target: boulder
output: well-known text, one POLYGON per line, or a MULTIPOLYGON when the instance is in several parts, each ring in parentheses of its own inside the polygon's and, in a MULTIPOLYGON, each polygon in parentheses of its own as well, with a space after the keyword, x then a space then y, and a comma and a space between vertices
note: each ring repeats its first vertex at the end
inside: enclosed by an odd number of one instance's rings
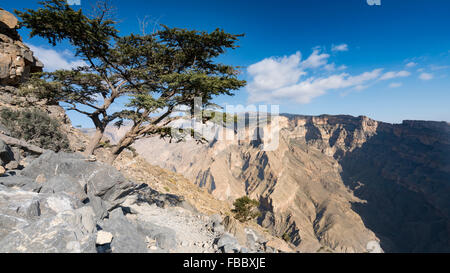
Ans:
POLYGON ((7 11, 1 8, 0 9, 0 24, 9 29, 13 29, 17 27, 18 21, 16 17, 7 11))
POLYGON ((53 177, 45 182, 44 182, 40 191, 42 193, 51 193, 64 192, 68 194, 82 202, 83 202, 88 198, 86 193, 81 184, 78 180, 72 177, 64 175, 53 177))
POLYGON ((106 231, 101 230, 97 232, 96 244, 99 245, 103 245, 108 244, 112 242, 113 236, 110 232, 106 232, 106 231))
POLYGON ((113 235, 113 239, 110 245, 112 253, 143 253, 147 252, 146 239, 144 235, 138 231, 136 227, 131 223, 127 219, 124 215, 121 208, 117 208, 110 213, 108 219, 104 219, 100 226, 103 231, 111 233, 113 235))
POLYGON ((95 231, 95 221, 93 208, 83 206, 78 200, 63 192, 51 194, 49 193, 38 193, 4 186, 0 184, 0 252, 95 252, 95 239, 93 234, 95 231))
POLYGON ((176 232, 172 229, 166 227, 162 227, 152 223, 140 221, 137 225, 138 230, 143 234, 155 240, 156 242, 156 246, 164 250, 168 250, 175 249, 177 246, 176 236, 176 232))
POLYGON ((11 149, 10 148, 4 141, 0 140, 0 164, 1 166, 5 166, 8 163, 14 160, 14 155, 11 149))
MULTIPOLYGON (((49 181, 55 177, 71 177, 65 181, 77 189, 77 195, 81 198, 85 197, 79 190, 77 182, 88 196, 99 197, 105 202, 101 205, 107 205, 106 209, 110 210, 118 206, 129 195, 140 189, 141 185, 134 184, 123 177, 123 175, 112 166, 97 162, 89 162, 80 154, 63 153, 65 152, 56 153, 52 151, 47 151, 22 170, 21 174, 36 180, 39 176, 46 178, 41 180, 49 181)), ((97 211, 98 206, 94 207, 97 211)), ((91 201, 93 198, 89 198, 91 201)))
POLYGON ((217 238, 216 237, 215 243, 220 250, 224 253, 234 253, 238 252, 241 248, 238 242, 238 240, 229 233, 224 233, 224 234, 217 238))
POLYGON ((0 252, 14 253, 15 252, 40 253, 91 253, 96 252, 95 245, 95 238, 94 234, 87 232, 79 220, 80 216, 77 212, 68 210, 61 212, 54 216, 42 217, 37 221, 15 230, 0 240, 0 252))

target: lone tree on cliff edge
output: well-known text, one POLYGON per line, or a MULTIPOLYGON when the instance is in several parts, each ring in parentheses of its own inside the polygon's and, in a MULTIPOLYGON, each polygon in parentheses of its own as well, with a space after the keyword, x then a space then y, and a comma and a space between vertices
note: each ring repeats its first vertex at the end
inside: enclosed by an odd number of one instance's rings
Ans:
POLYGON ((239 72, 237 67, 214 62, 213 59, 224 53, 227 48, 236 49, 236 42, 241 35, 233 35, 218 29, 209 33, 162 26, 161 30, 149 35, 137 35, 119 36, 115 21, 110 18, 108 5, 99 4, 94 16, 85 16, 81 10, 74 10, 63 0, 48 0, 41 3, 42 7, 36 10, 16 11, 21 20, 20 25, 31 30, 30 37, 39 36, 45 38, 54 46, 66 39, 76 49, 76 55, 84 60, 88 65, 70 70, 61 70, 36 74, 22 87, 23 94, 33 94, 54 103, 61 102, 68 104, 67 110, 76 111, 89 117, 96 128, 96 132, 85 151, 87 155, 92 154, 103 136, 106 126, 114 121, 118 127, 126 120, 131 121, 131 127, 114 148, 108 162, 112 163, 123 150, 131 145, 136 139, 152 135, 170 136, 169 123, 178 118, 171 115, 178 106, 188 106, 192 111, 195 97, 201 97, 203 106, 208 106, 214 95, 233 95, 232 91, 244 86, 245 82, 237 78, 239 72), (121 109, 114 111, 118 107, 111 107, 121 97, 128 97, 128 103, 121 109))

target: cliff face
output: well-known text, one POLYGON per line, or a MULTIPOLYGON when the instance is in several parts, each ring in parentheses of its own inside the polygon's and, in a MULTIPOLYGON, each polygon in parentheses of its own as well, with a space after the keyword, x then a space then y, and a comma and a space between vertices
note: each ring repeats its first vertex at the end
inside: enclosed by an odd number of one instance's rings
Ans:
POLYGON ((0 85, 7 85, 16 86, 29 76, 30 73, 42 71, 43 65, 37 58, 33 56, 33 52, 22 42, 21 38, 18 34, 16 28, 18 22, 14 15, 0 8, 0 85))
POLYGON ((33 110, 38 109, 53 119, 57 120, 60 125, 60 129, 63 134, 67 136, 72 151, 79 151, 83 150, 88 140, 80 131, 72 127, 70 120, 62 107, 56 104, 50 104, 45 100, 40 100, 35 97, 31 96, 26 97, 19 95, 18 86, 29 78, 32 73, 41 72, 44 66, 34 55, 30 48, 24 44, 17 31, 18 21, 16 17, 4 9, 0 8, 0 110, 6 108, 17 111, 33 110))
POLYGON ((255 141, 213 142, 208 145, 196 145, 191 141, 170 145, 157 138, 143 140, 135 145, 137 149, 150 163, 182 173, 200 186, 208 189, 216 198, 229 201, 246 194, 261 201, 261 208, 264 212, 259 222, 277 235, 289 234, 292 241, 300 251, 314 252, 318 251, 363 252, 380 241, 383 249, 390 252, 409 252, 448 251, 450 233, 449 196, 450 168, 449 157, 450 147, 449 142, 450 132, 448 123, 409 121, 396 125, 374 121, 366 117, 336 116, 303 116, 286 115, 278 117, 281 130, 279 147, 273 151, 262 151, 255 141))

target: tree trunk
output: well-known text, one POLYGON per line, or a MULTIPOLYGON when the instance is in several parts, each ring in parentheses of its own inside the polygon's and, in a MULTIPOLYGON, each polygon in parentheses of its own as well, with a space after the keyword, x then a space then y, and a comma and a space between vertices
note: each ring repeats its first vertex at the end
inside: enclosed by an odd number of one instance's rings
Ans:
POLYGON ((121 153, 122 151, 133 143, 134 139, 134 138, 128 136, 124 136, 119 142, 113 149, 107 161, 108 164, 112 165, 113 163, 121 153))
POLYGON ((99 143, 103 136, 104 132, 104 128, 96 128, 96 131, 94 135, 91 139, 84 153, 87 156, 92 155, 95 149, 99 143))

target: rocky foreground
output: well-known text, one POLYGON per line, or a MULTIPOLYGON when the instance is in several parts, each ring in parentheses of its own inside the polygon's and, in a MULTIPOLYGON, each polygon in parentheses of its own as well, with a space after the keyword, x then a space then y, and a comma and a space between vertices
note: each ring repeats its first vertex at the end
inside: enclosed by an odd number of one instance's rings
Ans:
POLYGON ((226 252, 230 253, 243 252, 274 252, 278 251, 266 245, 267 240, 256 231, 249 228, 245 229, 247 239, 241 244, 233 235, 225 231, 221 216, 217 215, 208 216, 198 212, 180 196, 161 193, 152 189, 146 184, 138 184, 124 178, 122 174, 113 167, 99 162, 90 162, 80 155, 69 153, 56 153, 49 151, 29 163, 23 170, 7 171, 0 179, 0 252, 86 252, 90 253, 119 252, 196 252, 203 253, 226 252))

